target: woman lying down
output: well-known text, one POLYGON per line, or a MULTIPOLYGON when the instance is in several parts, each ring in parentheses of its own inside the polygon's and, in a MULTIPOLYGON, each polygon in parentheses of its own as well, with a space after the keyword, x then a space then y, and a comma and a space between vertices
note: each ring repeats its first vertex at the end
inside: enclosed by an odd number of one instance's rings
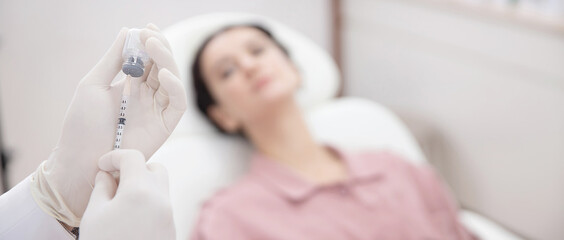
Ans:
POLYGON ((201 46, 192 69, 198 108, 219 130, 226 134, 238 134, 244 136, 257 150, 247 174, 234 185, 219 192, 205 203, 192 238, 196 240, 279 239, 324 239, 476 239, 457 219, 458 208, 439 178, 431 168, 412 165, 401 157, 389 152, 371 151, 358 153, 344 152, 337 148, 321 145, 315 142, 294 99, 294 94, 300 83, 300 75, 285 48, 263 27, 252 25, 241 25, 225 28, 214 34, 201 46))

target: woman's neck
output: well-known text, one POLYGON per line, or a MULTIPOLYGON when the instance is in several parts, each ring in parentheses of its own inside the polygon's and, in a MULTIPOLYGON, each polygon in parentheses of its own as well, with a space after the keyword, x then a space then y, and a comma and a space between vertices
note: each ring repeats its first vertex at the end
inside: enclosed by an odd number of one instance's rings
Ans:
POLYGON ((339 180, 345 177, 344 165, 333 155, 321 145, 316 143, 308 128, 305 120, 298 106, 293 99, 280 104, 275 108, 270 110, 267 114, 251 124, 245 129, 245 133, 260 152, 269 158, 282 164, 301 175, 307 179, 316 182, 330 182, 339 180))

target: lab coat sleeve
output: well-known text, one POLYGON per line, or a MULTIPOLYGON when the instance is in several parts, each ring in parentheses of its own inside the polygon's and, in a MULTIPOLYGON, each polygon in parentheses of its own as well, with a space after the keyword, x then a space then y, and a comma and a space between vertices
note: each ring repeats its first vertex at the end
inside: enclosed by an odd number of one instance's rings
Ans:
POLYGON ((29 176, 13 188, 7 192, 0 196, 0 240, 26 240, 37 239, 60 240, 74 239, 58 222, 57 220, 44 212, 40 208, 36 203, 33 198, 30 191, 30 184, 31 176, 29 176))

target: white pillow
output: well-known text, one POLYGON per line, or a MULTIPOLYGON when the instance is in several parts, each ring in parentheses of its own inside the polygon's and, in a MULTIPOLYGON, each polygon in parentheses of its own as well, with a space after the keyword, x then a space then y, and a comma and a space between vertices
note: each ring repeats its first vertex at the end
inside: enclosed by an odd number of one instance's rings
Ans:
POLYGON ((417 142, 403 123, 395 114, 383 106, 373 101, 360 98, 350 97, 344 97, 318 107, 312 111, 306 114, 309 128, 317 141, 337 146, 341 149, 352 152, 368 150, 389 150, 402 156, 409 161, 418 164, 426 162, 426 159, 417 142))

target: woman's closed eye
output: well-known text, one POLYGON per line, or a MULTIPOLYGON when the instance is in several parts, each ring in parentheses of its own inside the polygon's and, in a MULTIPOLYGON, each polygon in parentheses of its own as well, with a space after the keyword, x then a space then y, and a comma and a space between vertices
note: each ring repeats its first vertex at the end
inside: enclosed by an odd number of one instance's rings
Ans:
POLYGON ((226 79, 226 78, 230 77, 235 70, 235 67, 231 66, 224 68, 221 72, 221 77, 222 79, 226 79))
POLYGON ((251 52, 254 56, 258 56, 259 55, 264 51, 264 47, 260 46, 261 47, 255 47, 251 49, 251 52))

